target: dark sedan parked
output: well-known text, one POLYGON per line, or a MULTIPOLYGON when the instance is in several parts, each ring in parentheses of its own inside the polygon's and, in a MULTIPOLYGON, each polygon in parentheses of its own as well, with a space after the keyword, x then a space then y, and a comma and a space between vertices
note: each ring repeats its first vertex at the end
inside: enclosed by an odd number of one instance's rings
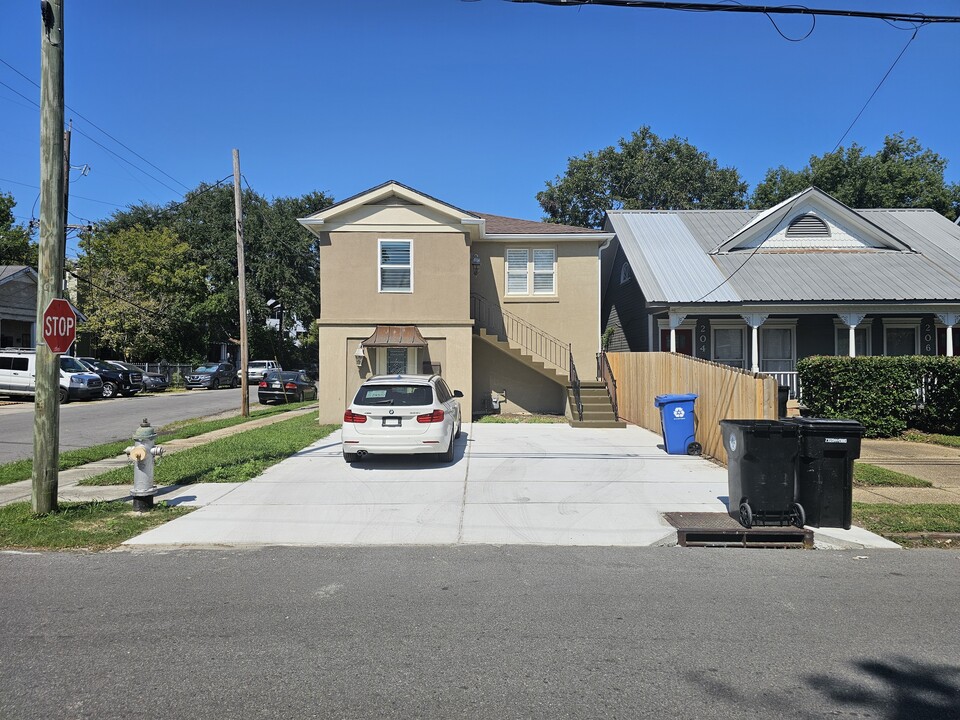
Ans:
POLYGON ((300 402, 306 399, 317 399, 318 394, 316 386, 305 373, 296 371, 269 372, 260 382, 258 388, 258 399, 261 404, 266 404, 273 401, 282 402, 300 402))
POLYGON ((143 383, 145 391, 154 392, 161 392, 165 390, 169 387, 169 382, 165 374, 152 372, 143 372, 143 383))
POLYGON ((221 387, 236 387, 239 383, 236 377, 236 371, 232 363, 208 363, 200 366, 191 373, 184 376, 185 385, 187 389, 202 388, 217 389, 221 387))

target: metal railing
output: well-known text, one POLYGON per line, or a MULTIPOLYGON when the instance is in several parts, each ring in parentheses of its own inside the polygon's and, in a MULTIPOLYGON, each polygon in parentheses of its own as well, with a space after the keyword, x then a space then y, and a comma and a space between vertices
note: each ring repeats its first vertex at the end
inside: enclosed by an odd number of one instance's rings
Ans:
POLYGON ((612 407, 615 419, 619 419, 617 396, 617 384, 611 367, 606 352, 601 351, 597 356, 597 378, 605 384, 612 407))
POLYGON ((797 371, 781 371, 779 372, 767 372, 763 374, 773 376, 779 386, 785 386, 790 388, 790 399, 800 399, 800 387, 798 375, 797 371))
POLYGON ((146 372, 159 373, 166 376, 168 383, 174 386, 178 387, 183 385, 183 376, 190 374, 193 370, 195 366, 190 364, 164 363, 128 363, 139 368, 146 372))
POLYGON ((583 409, 581 397, 581 387, 572 352, 572 345, 568 346, 569 356, 569 375, 574 397, 575 404, 578 417, 578 421, 583 421, 583 409))
POLYGON ((475 322, 477 327, 482 328, 501 339, 516 344, 525 352, 555 367, 564 373, 571 374, 572 356, 570 345, 547 333, 520 317, 487 300, 479 294, 471 293, 471 317, 475 322))

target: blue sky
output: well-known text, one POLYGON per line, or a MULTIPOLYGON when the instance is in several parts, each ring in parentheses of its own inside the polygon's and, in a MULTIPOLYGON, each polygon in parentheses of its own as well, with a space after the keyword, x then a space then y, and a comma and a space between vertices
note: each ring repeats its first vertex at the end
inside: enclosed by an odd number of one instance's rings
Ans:
MULTIPOLYGON (((877 20, 818 18, 813 34, 801 43, 784 41, 765 16, 588 7, 554 7, 489 0, 330 0, 297 3, 238 0, 66 0, 66 103, 159 168, 161 172, 110 140, 73 112, 72 165, 90 165, 88 176, 71 173, 71 221, 96 220, 139 200, 165 204, 202 181, 213 182, 232 174, 231 148, 240 148, 242 172, 252 187, 269 198, 321 190, 341 199, 393 178, 462 208, 535 220, 542 215, 534 195, 565 168, 568 157, 608 146, 645 123, 663 138, 679 134, 726 166, 735 166, 753 187, 772 166, 802 167, 812 155, 831 151, 911 35, 877 20), (154 176, 159 182, 95 145, 80 130, 154 176)), ((960 181, 960 105, 955 81, 960 62, 960 24, 924 27, 847 138, 875 152, 886 134, 902 131, 949 159, 948 181, 960 181)), ((0 102, 0 190, 14 194, 18 219, 32 216, 39 183, 39 110, 16 92, 39 102, 39 90, 0 62, 0 102)), ((0 58, 35 81, 40 77, 40 26, 37 0, 3 0, 0 10, 0 58)), ((950 0, 816 0, 814 6, 960 15, 960 5, 950 0)), ((800 36, 810 27, 808 18, 781 17, 778 22, 785 35, 800 36)))

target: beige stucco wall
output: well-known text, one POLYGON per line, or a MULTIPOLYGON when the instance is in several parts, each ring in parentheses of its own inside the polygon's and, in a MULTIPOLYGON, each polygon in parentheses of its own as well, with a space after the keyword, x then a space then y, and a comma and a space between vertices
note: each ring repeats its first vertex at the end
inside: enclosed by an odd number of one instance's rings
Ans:
POLYGON ((474 412, 490 412, 491 406, 484 403, 494 391, 499 397, 506 396, 506 402, 501 404, 500 413, 534 413, 565 414, 565 387, 549 379, 499 350, 480 338, 474 337, 473 372, 474 412))
MULTIPOLYGON (((355 352, 359 344, 373 333, 376 325, 320 325, 319 330, 319 402, 321 423, 338 423, 342 421, 343 412, 364 380, 375 373, 370 361, 377 349, 366 349, 363 365, 358 369, 355 358, 355 352)), ((452 390, 462 390, 465 396, 460 402, 465 418, 469 414, 472 403, 472 331, 470 325, 441 326, 417 324, 429 346, 421 352, 421 360, 426 353, 430 362, 440 364, 442 375, 452 390)), ((416 373, 420 368, 411 368, 416 373)))
POLYGON ((370 322, 384 324, 456 323, 469 321, 469 297, 470 255, 466 234, 452 232, 338 231, 325 234, 321 240, 320 257, 321 324, 336 322, 370 322), (379 291, 378 244, 379 239, 397 239, 412 240, 413 293, 384 293, 379 291))
POLYGON ((481 270, 478 276, 472 279, 475 291, 491 302, 501 303, 504 309, 524 318, 537 327, 565 343, 571 343, 578 372, 582 381, 594 380, 596 372, 596 353, 599 348, 599 273, 597 241, 565 241, 555 242, 499 242, 477 241, 470 249, 481 257, 481 270), (505 257, 507 248, 539 248, 555 248, 557 261, 556 280, 557 296, 548 298, 514 297, 505 296, 505 257))

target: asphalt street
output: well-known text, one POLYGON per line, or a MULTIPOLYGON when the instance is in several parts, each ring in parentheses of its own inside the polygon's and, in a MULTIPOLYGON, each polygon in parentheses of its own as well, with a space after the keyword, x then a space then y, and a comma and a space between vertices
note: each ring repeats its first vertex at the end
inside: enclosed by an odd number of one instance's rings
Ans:
POLYGON ((952 610, 960 593, 960 554, 956 551, 847 551, 459 546, 455 547, 284 548, 114 551, 100 554, 0 554, 0 665, 0 715, 13 718, 545 718, 790 718, 871 718, 877 720, 948 720, 960 718, 960 636, 952 610))
MULTIPOLYGON (((240 408, 241 389, 198 390, 187 392, 170 392, 88 401, 74 401, 60 406, 60 451, 131 438, 145 416, 156 427, 180 420, 211 415, 240 408)), ((29 401, 7 403, 5 396, 0 407, 0 464, 33 456, 34 403, 29 401)), ((256 385, 250 385, 251 405, 257 404, 256 385)))

